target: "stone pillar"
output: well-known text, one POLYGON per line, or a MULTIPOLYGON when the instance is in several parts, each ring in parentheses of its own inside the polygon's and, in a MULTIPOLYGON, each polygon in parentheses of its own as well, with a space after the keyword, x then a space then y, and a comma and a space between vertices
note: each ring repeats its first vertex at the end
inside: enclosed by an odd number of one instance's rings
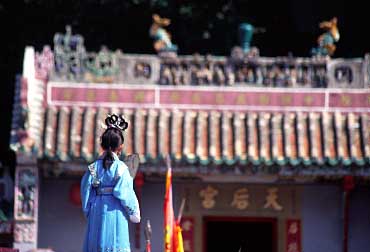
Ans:
POLYGON ((23 154, 17 154, 17 163, 15 179, 14 209, 14 242, 13 247, 19 249, 20 252, 26 252, 37 247, 38 219, 38 204, 39 182, 39 176, 36 158, 21 155, 23 154))

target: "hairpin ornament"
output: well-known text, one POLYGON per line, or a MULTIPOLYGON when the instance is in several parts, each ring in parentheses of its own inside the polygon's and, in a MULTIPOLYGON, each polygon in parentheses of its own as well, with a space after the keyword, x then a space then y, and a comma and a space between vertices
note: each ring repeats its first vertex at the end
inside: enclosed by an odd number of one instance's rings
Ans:
POLYGON ((128 128, 128 124, 124 118, 123 119, 122 115, 116 116, 118 115, 112 114, 114 115, 108 115, 106 119, 105 118, 105 123, 108 129, 111 128, 115 128, 123 131, 127 129, 128 128))

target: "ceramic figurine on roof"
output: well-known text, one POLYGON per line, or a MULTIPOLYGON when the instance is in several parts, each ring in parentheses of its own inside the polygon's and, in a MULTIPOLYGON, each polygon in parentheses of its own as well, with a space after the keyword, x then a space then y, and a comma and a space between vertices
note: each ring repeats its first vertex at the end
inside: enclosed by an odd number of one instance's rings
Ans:
POLYGON ((162 18, 157 14, 152 15, 153 20, 153 24, 150 28, 150 35, 154 40, 154 48, 158 53, 163 52, 177 52, 177 45, 173 44, 171 40, 171 36, 169 32, 164 29, 164 27, 169 26, 171 22, 171 20, 167 18, 162 18))
POLYGON ((60 77, 75 80, 82 77, 83 67, 82 67, 85 56, 84 38, 80 35, 72 35, 72 29, 70 25, 66 25, 66 34, 56 33, 54 37, 54 47, 55 67, 55 71, 60 77))
POLYGON ((251 58, 258 57, 259 55, 259 49, 256 47, 251 47, 253 36, 253 34, 261 33, 265 33, 265 28, 259 27, 255 27, 249 23, 244 22, 239 24, 238 30, 238 34, 240 46, 237 46, 232 49, 231 56, 232 60, 237 61, 242 60, 245 58, 243 57, 251 58))
POLYGON ((340 36, 339 31, 337 25, 337 18, 335 17, 328 21, 324 21, 319 24, 319 28, 326 30, 325 34, 320 35, 317 41, 318 42, 318 46, 317 48, 313 48, 311 52, 313 56, 331 56, 335 53, 336 47, 334 43, 339 41, 340 36))
POLYGON ((88 60, 85 61, 85 66, 88 71, 85 74, 85 79, 92 82, 100 82, 111 83, 115 81, 115 78, 119 70, 118 64, 118 60, 119 52, 113 53, 115 52, 110 51, 107 47, 103 45, 98 53, 89 53, 88 60))
POLYGON ((239 36, 241 47, 243 50, 243 52, 247 53, 250 51, 250 47, 253 35, 253 34, 255 27, 248 23, 241 23, 239 26, 239 36))

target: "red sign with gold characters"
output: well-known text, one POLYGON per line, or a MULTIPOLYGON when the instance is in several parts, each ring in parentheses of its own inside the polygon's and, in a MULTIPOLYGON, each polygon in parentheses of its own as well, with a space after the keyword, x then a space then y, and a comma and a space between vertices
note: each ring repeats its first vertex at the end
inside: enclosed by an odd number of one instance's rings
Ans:
POLYGON ((192 217, 185 217, 183 216, 181 220, 181 227, 182 231, 183 241, 184 252, 193 252, 194 250, 194 218, 192 217))
POLYGON ((301 246, 301 223, 299 219, 287 219, 286 222, 286 252, 300 252, 302 251, 301 246))
POLYGON ((94 107, 98 106, 111 107, 153 108, 162 109, 170 108, 189 109, 245 110, 290 111, 330 111, 345 110, 349 108, 355 108, 360 111, 370 111, 370 92, 363 89, 359 90, 315 89, 289 88, 291 89, 275 88, 239 87, 199 87, 185 86, 179 87, 152 85, 132 85, 72 83, 63 83, 49 82, 47 89, 47 104, 54 106, 76 106, 94 107))

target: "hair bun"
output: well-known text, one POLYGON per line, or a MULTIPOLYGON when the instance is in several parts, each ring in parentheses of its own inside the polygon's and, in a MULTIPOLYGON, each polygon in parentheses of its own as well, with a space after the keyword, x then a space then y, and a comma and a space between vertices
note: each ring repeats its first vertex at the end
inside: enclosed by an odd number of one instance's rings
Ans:
POLYGON ((117 116, 116 114, 111 114, 113 115, 108 115, 106 119, 105 118, 105 123, 108 129, 111 128, 115 128, 123 131, 127 129, 128 127, 128 122, 124 119, 122 115, 117 116))

